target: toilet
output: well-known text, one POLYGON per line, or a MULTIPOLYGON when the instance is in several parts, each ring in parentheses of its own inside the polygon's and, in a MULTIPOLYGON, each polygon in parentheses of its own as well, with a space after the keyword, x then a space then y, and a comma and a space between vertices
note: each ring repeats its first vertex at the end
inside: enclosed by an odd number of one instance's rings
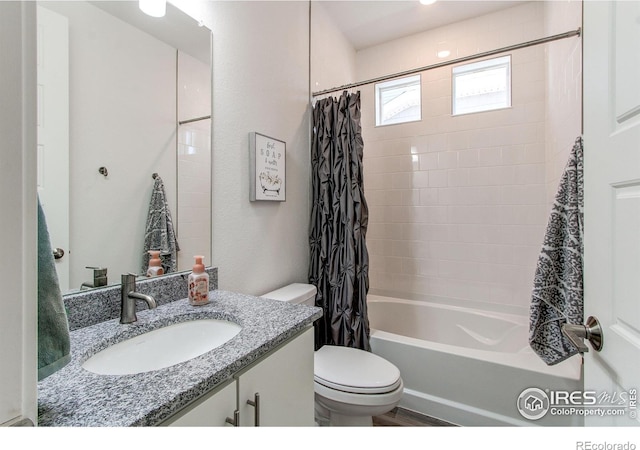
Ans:
MULTIPOLYGON (((397 367, 385 359, 366 351, 348 347, 325 345, 314 353, 314 381, 316 422, 321 425, 340 426, 372 426, 372 416, 384 414, 396 407, 400 401, 403 391, 403 382, 397 367)), ((261 297, 298 304, 315 305, 316 287, 308 284, 294 283, 263 295, 261 297)))

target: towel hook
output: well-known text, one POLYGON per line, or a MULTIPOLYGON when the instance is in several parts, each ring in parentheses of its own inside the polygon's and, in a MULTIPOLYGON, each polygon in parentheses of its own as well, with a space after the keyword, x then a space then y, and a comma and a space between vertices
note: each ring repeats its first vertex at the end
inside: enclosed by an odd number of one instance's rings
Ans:
POLYGON ((108 176, 108 171, 106 167, 105 166, 101 166, 99 169, 99 173, 106 177, 108 176))

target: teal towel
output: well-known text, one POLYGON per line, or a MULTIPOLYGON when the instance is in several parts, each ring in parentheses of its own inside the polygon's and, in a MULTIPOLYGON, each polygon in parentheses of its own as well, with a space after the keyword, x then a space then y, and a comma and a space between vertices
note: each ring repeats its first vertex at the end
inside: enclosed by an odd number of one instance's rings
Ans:
POLYGON ((38 381, 42 380, 66 365, 70 360, 70 342, 68 321, 57 276, 49 234, 43 209, 38 198, 38 381))

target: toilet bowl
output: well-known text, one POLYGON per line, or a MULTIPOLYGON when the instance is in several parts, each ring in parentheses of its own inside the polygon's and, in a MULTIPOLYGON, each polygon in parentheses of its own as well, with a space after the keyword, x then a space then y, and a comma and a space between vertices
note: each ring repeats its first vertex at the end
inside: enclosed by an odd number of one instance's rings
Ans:
MULTIPOLYGON (((398 368, 386 360, 367 351, 348 347, 325 345, 314 353, 314 381, 316 421, 320 424, 328 424, 332 426, 372 426, 372 416, 380 415, 392 410, 400 401, 403 391, 403 383, 398 368)), ((261 297, 301 304, 314 305, 316 292, 315 286, 306 284, 294 283, 263 295, 261 297)))

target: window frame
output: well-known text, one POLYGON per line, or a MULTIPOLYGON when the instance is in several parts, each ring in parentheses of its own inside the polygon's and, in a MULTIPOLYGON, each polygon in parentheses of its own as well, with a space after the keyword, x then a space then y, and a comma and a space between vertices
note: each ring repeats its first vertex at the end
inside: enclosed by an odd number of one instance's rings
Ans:
POLYGON ((451 74, 451 116, 455 117, 470 114, 474 114, 512 108, 512 54, 485 59, 452 67, 451 74), (473 73, 477 73, 488 70, 496 69, 502 67, 506 67, 506 86, 507 104, 499 106, 486 106, 481 109, 477 109, 472 111, 456 112, 456 80, 457 76, 466 75, 473 73))
POLYGON ((422 120, 422 77, 420 73, 397 78, 392 80, 384 81, 374 84, 374 102, 375 106, 374 110, 375 118, 375 126, 378 127, 398 125, 409 123, 418 122, 422 120), (383 109, 381 99, 382 94, 386 91, 404 86, 413 86, 414 84, 418 90, 418 117, 405 120, 397 121, 390 123, 383 123, 382 117, 383 109))

